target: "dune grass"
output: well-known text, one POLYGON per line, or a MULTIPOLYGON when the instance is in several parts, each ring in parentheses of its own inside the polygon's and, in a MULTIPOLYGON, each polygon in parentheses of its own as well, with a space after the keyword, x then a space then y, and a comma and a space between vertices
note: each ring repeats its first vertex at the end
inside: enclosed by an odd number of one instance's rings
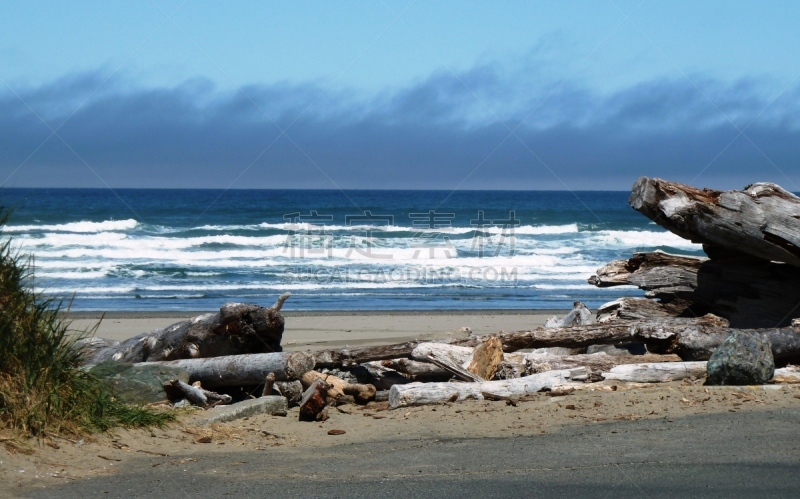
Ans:
MULTIPOLYGON (((17 253, 10 237, 0 241, 0 428, 41 437, 48 433, 61 434, 80 434, 85 432, 102 431, 117 427, 161 426, 175 418, 172 414, 126 405, 115 398, 109 386, 101 379, 81 369, 81 355, 76 343, 82 336, 69 330, 69 323, 58 316, 63 303, 39 297, 31 287, 34 275, 31 257, 17 253)), ((8 218, 8 211, 0 207, 0 227, 4 226, 8 218)))

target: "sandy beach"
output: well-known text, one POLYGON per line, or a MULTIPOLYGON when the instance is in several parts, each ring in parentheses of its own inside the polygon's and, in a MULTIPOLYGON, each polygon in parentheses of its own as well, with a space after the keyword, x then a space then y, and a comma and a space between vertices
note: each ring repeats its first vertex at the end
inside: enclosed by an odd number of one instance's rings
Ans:
MULTIPOLYGON (((697 483, 731 487, 728 474, 708 477, 727 455, 725 466, 735 466, 742 479, 736 491, 764 482, 756 472, 765 465, 784 474, 771 482, 779 493, 796 482, 794 470, 800 463, 800 450, 792 442, 800 415, 800 385, 773 385, 754 387, 704 387, 701 379, 648 385, 603 381, 592 388, 556 398, 540 392, 512 406, 502 402, 470 401, 390 410, 386 402, 330 408, 328 421, 309 423, 298 422, 298 408, 292 408, 286 417, 258 415, 210 427, 199 423, 205 412, 198 409, 184 410, 178 421, 165 429, 119 430, 82 439, 6 440, 0 448, 0 494, 28 497, 81 497, 88 491, 106 497, 144 497, 165 490, 212 495, 227 494, 232 483, 247 484, 248 495, 262 495, 263 487, 288 487, 286 497, 351 495, 344 477, 366 498, 382 483, 396 488, 407 481, 440 490, 462 490, 455 483, 494 476, 503 490, 515 490, 520 479, 554 480, 568 491, 576 477, 615 490, 623 484, 631 497, 641 496, 636 472, 615 475, 621 467, 644 467, 642 472, 662 480, 650 484, 671 491, 687 473, 685 461, 693 463, 697 483), (755 453, 750 450, 750 442, 768 435, 770 447, 755 453), (528 455, 529 465, 514 456, 521 453, 528 455), (477 457, 488 453, 495 456, 490 462, 477 457), (727 436, 718 439, 721 424, 727 436), (291 489, 298 479, 304 488, 291 489), (337 465, 346 455, 348 465, 337 465)), ((287 349, 312 350, 347 345, 385 344, 412 339, 450 338, 464 334, 463 326, 482 333, 529 329, 564 311, 400 312, 288 312, 284 340, 287 349)), ((97 335, 120 340, 197 314, 106 314, 97 335)), ((93 314, 73 314, 73 328, 89 327, 98 321, 93 314)), ((589 497, 601 489, 586 490, 589 497)))
MULTIPOLYGON (((421 340, 441 339, 469 335, 462 328, 469 328, 473 333, 487 334, 502 331, 526 330, 544 324, 545 320, 554 315, 564 316, 569 311, 557 310, 538 310, 532 311, 500 310, 496 311, 403 311, 381 312, 360 311, 344 312, 282 312, 286 321, 283 343, 286 350, 305 350, 398 343, 416 339, 421 340)), ((144 313, 115 312, 105 314, 94 336, 119 341, 199 315, 204 312, 188 313, 144 313)), ((84 312, 69 314, 73 329, 81 331, 93 328, 103 314, 84 312)))

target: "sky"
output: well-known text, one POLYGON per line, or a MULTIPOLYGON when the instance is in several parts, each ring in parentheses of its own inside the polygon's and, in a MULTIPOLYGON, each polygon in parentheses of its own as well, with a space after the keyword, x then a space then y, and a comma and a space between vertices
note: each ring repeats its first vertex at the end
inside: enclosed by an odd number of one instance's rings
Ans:
POLYGON ((465 2, 385 0, 359 2, 169 1, 55 2, 6 0, 0 7, 0 182, 5 187, 431 189, 627 190, 642 175, 720 189, 740 188, 757 181, 774 182, 800 192, 800 3, 789 1, 527 1, 465 2))

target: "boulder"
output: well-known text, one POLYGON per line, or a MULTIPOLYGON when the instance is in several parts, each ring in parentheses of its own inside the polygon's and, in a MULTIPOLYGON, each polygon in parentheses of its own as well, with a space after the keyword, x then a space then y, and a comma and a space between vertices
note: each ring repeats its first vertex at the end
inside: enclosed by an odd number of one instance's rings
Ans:
POLYGON ((108 381, 112 388, 116 397, 126 403, 139 405, 167 400, 162 384, 170 380, 179 379, 187 384, 189 380, 189 373, 182 369, 168 366, 150 365, 136 365, 109 361, 98 364, 91 368, 89 372, 108 381))
POLYGON ((732 333, 712 354, 707 365, 707 379, 706 384, 713 385, 758 385, 767 383, 774 375, 775 366, 771 346, 768 340, 760 336, 737 330, 732 333))

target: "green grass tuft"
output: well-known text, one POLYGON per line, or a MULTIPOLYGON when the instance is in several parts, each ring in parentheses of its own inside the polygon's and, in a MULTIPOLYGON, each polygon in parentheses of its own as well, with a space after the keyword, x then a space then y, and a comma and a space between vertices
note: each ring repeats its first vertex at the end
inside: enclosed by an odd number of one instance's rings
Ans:
MULTIPOLYGON (((106 382, 81 368, 81 352, 75 343, 83 336, 69 331, 69 322, 58 317, 63 303, 41 298, 32 290, 33 270, 30 257, 18 254, 12 247, 12 242, 9 238, 0 242, 0 429, 9 429, 39 436, 49 433, 79 433, 89 431, 103 431, 119 426, 131 427, 162 426, 175 418, 171 413, 158 412, 147 408, 129 406, 116 399, 106 382)), ((4 226, 8 218, 8 211, 0 207, 0 227, 4 226)))

